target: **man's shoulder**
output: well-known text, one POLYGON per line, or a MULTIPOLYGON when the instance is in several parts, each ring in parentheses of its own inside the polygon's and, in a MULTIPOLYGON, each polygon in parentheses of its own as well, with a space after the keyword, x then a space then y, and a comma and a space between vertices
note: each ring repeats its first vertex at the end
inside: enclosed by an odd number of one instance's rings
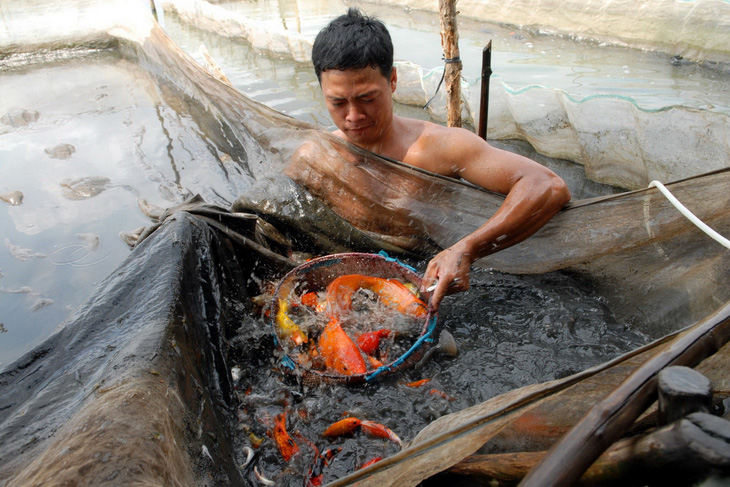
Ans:
POLYGON ((444 137, 446 136, 459 138, 462 137, 474 136, 474 133, 464 128, 450 127, 434 122, 420 119, 401 117, 405 124, 409 129, 418 131, 422 137, 444 137))
POLYGON ((409 119, 410 126, 414 129, 413 133, 418 134, 412 139, 415 145, 420 147, 420 148, 429 152, 452 152, 454 151, 458 152, 469 149, 483 150, 486 143, 474 133, 464 128, 451 127, 428 121, 413 119, 409 119))
POLYGON ((400 136, 403 140, 408 140, 410 145, 430 146, 435 142, 449 135, 449 130, 448 128, 433 122, 425 120, 411 118, 401 117, 403 130, 400 136))
POLYGON ((411 131, 415 131, 419 133, 427 132, 431 132, 438 129, 443 126, 441 126, 433 122, 421 119, 399 116, 401 117, 396 117, 404 127, 411 131))

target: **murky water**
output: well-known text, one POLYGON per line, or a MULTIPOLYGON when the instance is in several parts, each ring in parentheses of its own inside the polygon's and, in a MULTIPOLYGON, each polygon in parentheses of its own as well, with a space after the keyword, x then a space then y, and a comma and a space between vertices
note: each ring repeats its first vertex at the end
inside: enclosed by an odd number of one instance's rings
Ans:
POLYGON ((231 361, 243 371, 236 392, 240 447, 255 446, 256 455, 246 470, 246 477, 256 485, 253 467, 279 485, 302 486, 320 454, 330 449, 335 455, 321 470, 325 483, 354 471, 373 458, 392 455, 401 449, 394 441, 373 436, 358 428, 341 436, 326 438, 321 435, 329 425, 347 416, 377 422, 389 428, 404 442, 410 441, 418 431, 440 416, 458 411, 520 386, 563 377, 609 359, 645 343, 649 338, 617 322, 601 297, 593 295, 580 280, 560 273, 537 276, 513 276, 478 269, 473 273, 471 289, 466 293, 446 298, 440 309, 439 327, 453 334, 460 352, 454 357, 437 354, 420 369, 412 368, 364 386, 321 385, 308 387, 298 384, 282 365, 271 334, 272 330, 264 320, 246 317, 232 345, 231 361), (286 414, 288 432, 300 451, 288 461, 284 460, 273 437, 274 421, 279 414, 286 414))
POLYGON ((0 202, 0 366, 4 366, 46 338, 75 308, 90 297, 94 289, 130 252, 118 234, 150 223, 137 206, 140 198, 163 208, 179 202, 192 191, 199 192, 209 201, 228 205, 247 183, 233 171, 226 171, 217 156, 217 150, 201 135, 201 131, 184 112, 185 101, 163 88, 142 68, 120 58, 115 52, 94 51, 61 54, 69 59, 5 71, 0 78, 0 116, 12 114, 0 123, 0 194, 19 190, 23 195, 21 205, 0 202))

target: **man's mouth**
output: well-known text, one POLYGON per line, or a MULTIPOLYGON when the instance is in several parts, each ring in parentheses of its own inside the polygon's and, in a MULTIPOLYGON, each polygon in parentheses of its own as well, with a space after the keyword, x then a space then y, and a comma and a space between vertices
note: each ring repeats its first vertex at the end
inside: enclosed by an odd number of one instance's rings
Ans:
POLYGON ((347 130, 351 133, 356 134, 361 134, 365 132, 370 126, 361 126, 363 127, 350 128, 347 130))

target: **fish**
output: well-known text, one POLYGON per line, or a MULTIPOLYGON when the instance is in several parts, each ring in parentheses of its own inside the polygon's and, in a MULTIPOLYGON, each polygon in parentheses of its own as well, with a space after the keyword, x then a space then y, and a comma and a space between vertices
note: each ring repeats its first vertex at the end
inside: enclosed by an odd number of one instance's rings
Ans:
POLYGON ((243 451, 246 455, 246 459, 243 464, 239 465, 240 470, 241 469, 245 469, 251 462, 252 461, 255 454, 252 448, 248 446, 247 446, 243 448, 243 451))
POLYGON ((402 447, 402 442, 400 438, 391 430, 385 426, 379 423, 365 420, 362 420, 360 424, 360 428, 367 434, 374 437, 380 438, 387 439, 396 443, 402 447))
MULTIPOLYGON (((328 370, 344 375, 366 374, 368 362, 373 369, 382 366, 384 357, 376 356, 380 345, 380 340, 393 334, 390 330, 382 329, 364 333, 358 336, 357 343, 343 330, 340 319, 344 313, 352 309, 352 298, 359 289, 366 289, 375 293, 384 305, 401 313, 417 318, 424 318, 427 313, 426 303, 420 300, 414 290, 397 280, 357 274, 349 274, 334 279, 327 287, 324 301, 317 292, 305 292, 299 300, 301 304, 319 312, 325 311, 329 320, 318 339, 316 348, 311 348, 307 354, 299 354, 299 362, 305 364, 317 362, 322 363, 328 370)), ((279 299, 276 320, 280 336, 291 339, 296 346, 309 342, 307 336, 288 314, 290 303, 283 299, 279 299)))
POLYGON ((327 437, 332 437, 343 436, 352 432, 358 428, 361 422, 358 418, 353 417, 349 417, 338 421, 330 425, 322 434, 322 436, 327 437))
POLYGON ((316 446, 312 445, 315 452, 313 463, 308 472, 307 477, 306 487, 318 487, 322 485, 324 474, 324 467, 329 465, 334 456, 341 451, 341 447, 335 449, 329 448, 321 454, 316 446))
POLYGON ((365 355, 368 364, 370 365, 371 369, 377 369, 383 366, 384 366, 384 362, 370 355, 365 355))
POLYGON ((287 301, 283 299, 278 299, 278 309, 276 315, 276 321, 280 336, 291 339, 294 344, 298 346, 303 343, 307 343, 308 339, 305 333, 301 329, 288 315, 289 305, 287 301))
POLYGON ((337 318, 332 318, 325 327, 319 339, 318 344, 319 355, 323 358, 325 364, 328 369, 333 370, 343 375, 353 375, 366 373, 367 369, 366 364, 357 346, 349 336, 342 328, 341 324, 337 318))
POLYGON ((395 309, 399 312, 417 318, 425 318, 427 314, 427 306, 422 300, 401 282, 397 280, 357 274, 350 274, 341 276, 332 281, 327 288, 326 299, 330 315, 338 315, 343 311, 350 311, 352 303, 352 299, 356 291, 360 289, 367 289, 378 295, 380 301, 388 307, 395 309))
POLYGON ((319 295, 315 292, 309 292, 301 295, 301 303, 313 309, 318 312, 322 311, 323 306, 325 303, 319 301, 319 295))
POLYGON ((419 380, 407 383, 406 382, 406 386, 414 388, 420 387, 427 383, 432 379, 428 378, 425 378, 419 380))
POLYGON ((377 351, 380 344, 380 340, 390 336, 392 330, 384 329, 380 329, 373 331, 364 333, 358 336, 357 341, 357 346, 365 353, 372 356, 377 351))
POLYGON ((355 417, 349 417, 338 421, 329 426, 321 435, 325 437, 335 437, 348 435, 359 429, 370 436, 380 438, 387 439, 396 443, 400 446, 403 445, 402 440, 391 430, 385 426, 379 423, 367 420, 361 420, 355 417))
POLYGON ((267 478, 262 474, 258 471, 258 466, 254 466, 253 470, 255 477, 259 483, 263 484, 264 485, 276 485, 276 482, 273 481, 267 478))
POLYGON ((363 469, 372 465, 382 460, 382 457, 378 456, 376 456, 363 464, 363 465, 360 466, 359 469, 363 469))
POLYGON ((299 448, 292 438, 286 430, 286 416, 284 412, 276 416, 275 422, 273 430, 269 433, 276 445, 284 460, 288 462, 291 458, 299 452, 299 448))
POLYGON ((438 396, 446 400, 450 401, 454 401, 455 399, 444 392, 437 389, 431 389, 429 392, 431 395, 438 396))

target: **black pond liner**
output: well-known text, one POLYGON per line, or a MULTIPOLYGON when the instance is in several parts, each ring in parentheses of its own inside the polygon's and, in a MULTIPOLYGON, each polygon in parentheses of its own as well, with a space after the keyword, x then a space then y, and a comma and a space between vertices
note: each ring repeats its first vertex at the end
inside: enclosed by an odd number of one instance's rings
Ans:
POLYGON ((407 265, 383 252, 376 254, 352 252, 329 255, 313 259, 293 269, 281 279, 268 306, 269 312, 269 322, 278 348, 283 354, 282 359, 283 371, 301 377, 304 383, 310 385, 322 383, 357 384, 368 383, 411 367, 416 364, 434 341, 434 333, 437 323, 437 314, 432 311, 430 305, 419 336, 408 349, 394 360, 366 373, 346 375, 317 370, 300 363, 289 354, 278 335, 275 319, 278 309, 279 298, 285 298, 295 293, 300 295, 306 292, 323 290, 331 281, 340 276, 354 273, 383 278, 394 278, 420 287, 421 279, 413 267, 407 265))

